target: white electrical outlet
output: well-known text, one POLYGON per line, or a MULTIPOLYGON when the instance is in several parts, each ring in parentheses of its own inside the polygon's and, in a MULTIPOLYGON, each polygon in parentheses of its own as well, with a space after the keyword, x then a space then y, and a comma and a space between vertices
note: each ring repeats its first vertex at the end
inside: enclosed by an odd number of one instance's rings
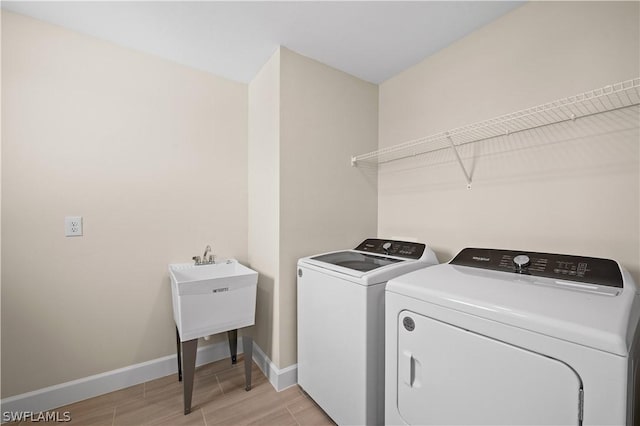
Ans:
POLYGON ((82 218, 81 216, 65 216, 65 236, 83 236, 82 218))

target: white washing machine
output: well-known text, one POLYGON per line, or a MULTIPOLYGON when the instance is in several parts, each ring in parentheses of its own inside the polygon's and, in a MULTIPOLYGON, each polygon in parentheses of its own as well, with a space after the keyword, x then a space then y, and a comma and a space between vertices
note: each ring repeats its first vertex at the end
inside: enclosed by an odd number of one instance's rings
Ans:
POLYGON ((437 264, 436 255, 425 244, 409 242, 374 239, 368 239, 352 250, 344 250, 303 258, 298 261, 297 301, 298 313, 298 383, 336 423, 343 425, 374 425, 384 423, 384 288, 387 281, 402 274, 432 265, 437 264))
POLYGON ((544 425, 635 425, 640 423, 638 409, 639 361, 637 328, 640 311, 638 291, 630 275, 613 260, 541 253, 469 248, 460 252, 451 262, 411 273, 390 281, 386 288, 386 379, 385 418, 387 424, 544 425))

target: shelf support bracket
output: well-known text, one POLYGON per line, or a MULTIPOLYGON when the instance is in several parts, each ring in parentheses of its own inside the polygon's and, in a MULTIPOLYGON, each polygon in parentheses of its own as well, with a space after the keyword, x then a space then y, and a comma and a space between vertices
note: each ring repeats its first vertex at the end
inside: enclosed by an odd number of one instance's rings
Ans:
POLYGON ((351 166, 353 167, 357 167, 357 161, 355 156, 352 156, 351 159, 351 166))
POLYGON ((454 153, 458 163, 464 175, 467 182, 467 189, 471 189, 471 179, 463 163, 456 147, 453 141, 448 133, 447 132, 446 137, 446 138, 450 145, 454 153))

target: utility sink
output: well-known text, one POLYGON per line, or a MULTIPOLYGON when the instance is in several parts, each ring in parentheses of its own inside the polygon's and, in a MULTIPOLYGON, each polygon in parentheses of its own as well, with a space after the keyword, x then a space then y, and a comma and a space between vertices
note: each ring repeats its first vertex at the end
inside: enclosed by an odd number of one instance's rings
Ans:
POLYGON ((172 293, 174 319, 177 326, 181 342, 218 333, 253 325, 255 321, 256 294, 258 273, 233 259, 212 264, 203 265, 185 264, 173 264, 169 265, 172 293))

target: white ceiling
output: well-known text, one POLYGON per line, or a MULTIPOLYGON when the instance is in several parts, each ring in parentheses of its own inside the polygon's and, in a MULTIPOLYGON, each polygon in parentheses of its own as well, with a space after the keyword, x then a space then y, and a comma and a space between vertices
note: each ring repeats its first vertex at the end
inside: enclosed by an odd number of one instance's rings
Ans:
POLYGON ((249 82, 279 45, 373 83, 380 83, 522 4, 522 2, 448 1, 333 1, 295 1, 283 2, 207 1, 69 2, 48 1, 44 2, 2 1, 2 8, 49 22, 114 43, 158 56, 240 82, 249 82))

